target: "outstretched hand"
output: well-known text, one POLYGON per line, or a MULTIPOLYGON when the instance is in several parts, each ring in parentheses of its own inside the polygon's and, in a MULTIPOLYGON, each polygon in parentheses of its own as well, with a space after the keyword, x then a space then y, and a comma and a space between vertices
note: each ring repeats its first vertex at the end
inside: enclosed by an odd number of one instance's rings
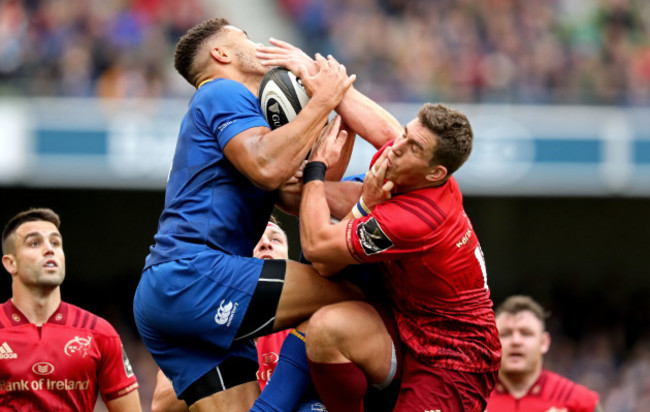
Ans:
POLYGON ((336 164, 341 154, 342 148, 343 148, 348 137, 348 132, 345 130, 341 130, 341 117, 337 115, 322 131, 313 147, 308 161, 319 161, 324 163, 328 168, 332 165, 336 164))
POLYGON ((392 151, 391 147, 387 147, 382 153, 367 173, 364 179, 362 191, 362 197, 366 206, 371 210, 378 204, 391 198, 392 196, 391 192, 395 186, 393 182, 385 178, 389 163, 388 158, 389 153, 392 151))
POLYGON ((263 65, 268 66, 281 66, 286 68, 298 76, 300 66, 305 66, 308 74, 313 76, 319 71, 317 62, 299 48, 285 41, 279 40, 271 37, 269 41, 273 46, 262 46, 257 49, 256 57, 260 59, 263 65))

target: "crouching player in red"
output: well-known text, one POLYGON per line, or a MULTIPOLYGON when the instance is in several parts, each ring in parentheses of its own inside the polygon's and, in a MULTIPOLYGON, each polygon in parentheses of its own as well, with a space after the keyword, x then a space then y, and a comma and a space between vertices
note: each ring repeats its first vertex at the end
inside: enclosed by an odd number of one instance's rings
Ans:
POLYGON ((598 394, 570 380, 543 368, 543 356, 550 347, 550 335, 545 329, 546 314, 542 306, 528 296, 510 296, 496 309, 496 320, 503 351, 503 355, 498 383, 488 402, 487 412, 513 412, 517 411, 536 412, 558 411, 575 412, 601 412, 598 394))
POLYGON ((0 305, 0 411, 25 411, 93 412, 99 391, 110 412, 141 412, 137 381, 117 333, 107 321, 74 305, 62 302, 60 288, 65 276, 65 258, 63 250, 59 216, 51 209, 31 209, 15 215, 6 225, 2 235, 3 265, 12 277, 12 298, 0 305))

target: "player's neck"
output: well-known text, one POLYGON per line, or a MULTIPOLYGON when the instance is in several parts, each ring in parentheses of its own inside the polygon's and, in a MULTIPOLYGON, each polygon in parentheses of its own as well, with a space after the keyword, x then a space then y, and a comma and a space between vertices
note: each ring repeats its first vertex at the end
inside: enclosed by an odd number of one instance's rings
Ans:
POLYGON ((40 290, 28 289, 18 290, 14 289, 12 299, 13 305, 31 322, 38 326, 45 324, 59 306, 61 301, 60 287, 47 290, 40 290))
POLYGON ((541 365, 532 373, 500 373, 499 378, 500 382, 507 388, 509 394, 516 399, 519 399, 525 396, 537 381, 542 371, 541 365))

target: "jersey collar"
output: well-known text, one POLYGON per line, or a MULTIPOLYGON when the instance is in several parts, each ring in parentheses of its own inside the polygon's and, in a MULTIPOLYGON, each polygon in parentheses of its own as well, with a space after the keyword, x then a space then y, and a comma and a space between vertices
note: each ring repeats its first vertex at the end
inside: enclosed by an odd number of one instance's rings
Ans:
MULTIPOLYGON (((10 299, 8 299, 3 308, 8 319, 10 319, 14 325, 30 324, 30 323, 26 316, 16 307, 10 299)), ((67 316, 68 310, 68 305, 63 302, 61 302, 58 307, 55 311, 50 317, 46 323, 64 324, 67 316)))

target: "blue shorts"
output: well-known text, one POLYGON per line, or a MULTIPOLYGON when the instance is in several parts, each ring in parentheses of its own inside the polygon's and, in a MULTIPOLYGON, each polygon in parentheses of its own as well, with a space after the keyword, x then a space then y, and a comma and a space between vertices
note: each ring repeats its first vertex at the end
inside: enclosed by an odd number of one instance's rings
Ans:
POLYGON ((263 260, 229 255, 213 250, 208 250, 195 256, 159 264, 144 270, 134 297, 134 317, 140 334, 145 344, 164 373, 171 380, 176 393, 180 394, 191 384, 231 355, 258 361, 253 340, 242 340, 233 344, 233 340, 241 324, 257 284, 264 262, 263 260))

